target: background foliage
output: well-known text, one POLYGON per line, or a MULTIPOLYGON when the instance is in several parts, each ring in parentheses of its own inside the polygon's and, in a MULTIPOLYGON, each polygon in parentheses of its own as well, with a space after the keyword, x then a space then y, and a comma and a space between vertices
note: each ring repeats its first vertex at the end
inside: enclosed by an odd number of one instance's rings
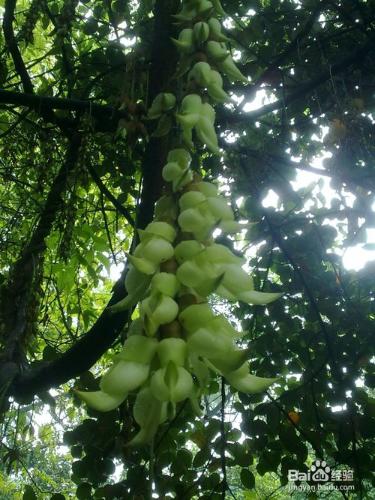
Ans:
MULTIPOLYGON (((128 404, 106 415, 87 410, 67 391, 73 386, 95 389, 101 370, 126 334, 127 314, 108 317, 103 311, 108 300, 114 302, 125 295, 121 279, 113 286, 114 272, 122 267, 136 227, 143 227, 151 220, 153 203, 161 193, 160 173, 168 146, 165 139, 152 138, 154 125, 145 119, 144 110, 159 91, 176 89, 174 71, 177 57, 169 39, 177 30, 169 17, 178 10, 178 1, 77 0, 1 0, 0 7, 3 28, 0 38, 0 152, 1 407, 0 498, 54 498, 148 498, 151 479, 160 498, 286 498, 287 469, 307 470, 315 458, 325 459, 332 469, 353 469, 356 491, 352 498, 374 498, 375 372, 373 332, 375 267, 372 261, 356 273, 343 267, 342 256, 353 246, 374 250, 368 239, 375 227, 374 198, 375 181, 374 160, 374 1, 284 0, 222 1, 227 14, 225 25, 241 70, 249 77, 249 85, 226 86, 235 96, 235 103, 217 110, 225 161, 198 151, 194 161, 210 179, 219 179, 241 217, 258 223, 244 236, 258 289, 281 289, 284 298, 267 307, 218 304, 246 333, 244 339, 252 348, 252 370, 261 376, 282 376, 282 385, 264 395, 235 395, 218 379, 204 401, 204 416, 199 420, 183 405, 174 421, 161 429, 153 450, 129 450, 125 445, 134 429, 128 404), (262 202, 271 191, 278 196, 273 204, 262 202), (87 371, 110 346, 93 371, 87 371)), ((332 492, 330 498, 351 497, 345 493, 332 492)))

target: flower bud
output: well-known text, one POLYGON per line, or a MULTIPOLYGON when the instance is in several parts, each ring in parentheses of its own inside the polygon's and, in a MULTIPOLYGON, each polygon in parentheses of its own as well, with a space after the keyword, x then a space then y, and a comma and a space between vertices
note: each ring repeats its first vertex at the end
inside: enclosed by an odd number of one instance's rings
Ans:
POLYGON ((138 394, 135 401, 133 409, 133 413, 136 423, 140 426, 140 430, 132 440, 128 444, 128 446, 139 446, 150 442, 154 436, 160 423, 164 422, 167 417, 167 407, 166 403, 162 403, 154 397, 150 388, 145 386, 138 394))
POLYGON ((174 94, 170 93, 162 93, 161 102, 163 112, 165 112, 169 111, 175 107, 176 103, 176 98, 174 94))
MULTIPOLYGON (((141 335, 133 335, 135 336, 128 337, 124 343, 122 351, 116 355, 115 360, 131 361, 137 363, 146 364, 150 364, 156 352, 158 344, 157 340, 141 335)), ((135 319, 132 324, 137 323, 135 322, 141 323, 141 319, 135 319)))
POLYGON ((199 22, 195 24, 193 28, 193 32, 194 38, 197 44, 201 44, 205 42, 208 38, 210 32, 210 28, 206 22, 199 22))
POLYGON ((185 96, 181 104, 181 112, 176 115, 177 120, 183 125, 181 126, 194 127, 199 120, 202 107, 202 101, 200 96, 196 94, 190 94, 185 96))
MULTIPOLYGON (((128 293, 126 297, 121 300, 108 308, 111 313, 121 312, 130 308, 137 303, 144 294, 149 286, 150 280, 149 276, 147 274, 140 271, 131 264, 125 278, 125 288, 128 293)), ((129 255, 129 262, 131 262, 131 258, 129 255)), ((150 266, 153 268, 153 265, 150 266)))
POLYGON ((178 305, 172 298, 160 294, 158 295, 153 295, 148 297, 141 302, 141 314, 144 318, 145 330, 149 336, 154 336, 160 325, 170 323, 178 316, 178 305))
POLYGON ((234 81, 240 81, 245 83, 249 83, 247 79, 236 66, 230 54, 223 60, 218 62, 219 69, 231 80, 234 81))
POLYGON ((194 386, 192 378, 189 372, 182 367, 176 366, 173 362, 169 362, 167 366, 156 371, 151 379, 150 386, 153 396, 161 401, 169 401, 177 403, 187 398, 193 391, 194 386))
POLYGON ((196 184, 196 188, 201 192, 207 197, 210 197, 217 196, 218 192, 218 189, 216 185, 212 183, 202 181, 196 184))
POLYGON ((148 275, 152 275, 153 274, 157 271, 158 267, 158 265, 143 258, 140 258, 133 255, 128 255, 128 259, 131 264, 141 273, 148 275))
POLYGON ((225 102, 230 101, 230 97, 222 88, 215 84, 210 84, 207 89, 209 95, 214 101, 219 102, 225 102))
POLYGON ((241 350, 235 347, 228 351, 225 356, 218 357, 210 356, 209 361, 220 374, 225 376, 226 374, 234 371, 241 367, 247 360, 249 356, 249 349, 241 350))
POLYGON ((140 256, 145 259, 149 261, 158 265, 163 262, 171 258, 174 254, 174 250, 172 245, 166 239, 156 237, 143 244, 143 243, 137 246, 142 248, 135 254, 136 257, 140 256))
POLYGON ((221 30, 222 29, 221 24, 219 20, 215 18, 211 18, 207 21, 209 28, 210 32, 209 35, 212 40, 219 42, 227 42, 231 40, 223 34, 221 30))
POLYGON ((218 145, 218 141, 214 125, 207 116, 201 116, 198 123, 197 122, 196 129, 197 135, 200 141, 207 146, 210 151, 215 154, 220 154, 220 150, 218 145))
POLYGON ((170 297, 174 297, 177 293, 179 289, 179 282, 174 274, 163 272, 161 272, 154 275, 151 281, 151 293, 162 293, 162 294, 170 297))
POLYGON ((150 237, 156 236, 164 239, 172 243, 176 236, 176 230, 172 225, 165 222, 159 221, 156 221, 149 223, 144 231, 140 230, 141 241, 150 237))
POLYGON ((220 0, 212 0, 212 3, 215 11, 217 15, 221 16, 225 16, 226 14, 223 8, 222 7, 220 0))
POLYGON ((214 154, 219 154, 220 152, 218 145, 218 141, 214 125, 215 119, 215 111, 213 107, 207 103, 203 103, 201 109, 201 116, 198 123, 196 125, 196 129, 197 135, 200 141, 204 143, 214 154))
POLYGON ((125 287, 128 293, 132 293, 139 285, 139 283, 143 278, 144 280, 144 275, 133 266, 131 265, 130 264, 128 272, 126 273, 125 282, 125 287))
POLYGON ((276 300, 282 296, 282 293, 269 293, 252 290, 253 291, 241 292, 237 294, 238 300, 242 301, 249 304, 258 305, 266 305, 276 300))
POLYGON ((210 65, 206 62, 197 62, 193 67, 189 74, 189 79, 194 79, 197 84, 202 87, 207 87, 210 83, 212 79, 212 71, 210 65))
MULTIPOLYGON (((190 149, 194 149, 194 145, 192 139, 193 127, 189 125, 184 125, 182 121, 181 122, 182 132, 182 136, 184 144, 190 149)), ((178 117, 176 114, 176 118, 178 122, 178 117)))
POLYGON ((162 176, 164 180, 168 182, 172 182, 173 192, 180 188, 192 181, 192 177, 193 175, 191 171, 187 167, 184 169, 176 162, 168 162, 163 168, 162 172, 162 176))
POLYGON ((193 333, 189 335, 187 342, 189 351, 193 352, 198 355, 208 358, 226 357, 231 350, 233 350, 233 338, 225 333, 225 331, 216 332, 210 327, 210 322, 207 327, 200 328, 193 333))
POLYGON ((189 152, 185 149, 179 148, 171 150, 168 154, 167 159, 168 162, 176 162, 183 168, 185 168, 189 166, 191 162, 191 156, 189 152))
POLYGON ((188 209, 197 207, 197 205, 206 201, 206 198, 204 194, 198 191, 188 191, 181 196, 179 200, 179 205, 181 210, 183 211, 188 209))
POLYGON ((187 346, 186 342, 182 339, 174 338, 167 338, 159 342, 157 349, 158 356, 162 367, 166 367, 171 360, 175 365, 180 366, 184 366, 187 352, 187 346))
POLYGON ((126 399, 126 395, 120 396, 115 396, 99 391, 90 392, 78 391, 76 389, 75 393, 90 407, 98 411, 105 412, 111 411, 116 408, 126 399))
POLYGON ((224 276, 221 284, 217 292, 218 293, 224 296, 226 292, 232 296, 237 296, 237 294, 241 292, 253 290, 253 281, 251 277, 240 267, 236 264, 228 264, 226 267, 224 276))
POLYGON ((178 21, 183 22, 188 22, 193 20, 197 15, 197 9, 195 8, 191 8, 190 6, 183 4, 182 10, 177 14, 176 14, 172 16, 178 21))
POLYGON ((206 49, 207 53, 207 54, 210 58, 216 62, 223 62, 228 56, 228 52, 227 48, 220 43, 212 40, 207 43, 206 49))
POLYGON ((239 257, 232 253, 230 249, 223 245, 214 243, 205 248, 205 258, 209 261, 211 261, 215 263, 236 264, 237 266, 241 266, 245 263, 245 259, 243 257, 239 257))
POLYGON ((255 291, 253 289, 253 280, 243 269, 236 264, 229 264, 225 266, 225 272, 222 280, 216 291, 217 294, 229 300, 239 300, 248 303, 258 305, 265 305, 275 300, 281 296, 281 293, 267 293, 255 291))
POLYGON ((207 0, 200 0, 197 4, 197 10, 198 14, 203 14, 207 12, 212 9, 213 9, 213 4, 211 1, 207 0))
POLYGON ((189 358, 191 369, 191 371, 196 377, 200 387, 203 391, 207 387, 209 380, 210 375, 209 370, 206 363, 200 360, 199 356, 193 353, 189 353, 189 358))
POLYGON ((175 248, 175 257, 179 263, 185 262, 187 260, 191 259, 198 254, 203 251, 205 247, 202 244, 195 240, 187 240, 179 243, 175 248))
POLYGON ((186 232, 199 233, 203 230, 207 228, 207 223, 205 219, 202 215, 198 210, 194 208, 190 208, 181 212, 178 218, 178 223, 182 230, 182 231, 186 232))
POLYGON ((207 90, 209 95, 214 101, 219 102, 226 102, 231 100, 230 96, 223 90, 222 85, 220 85, 211 81, 209 85, 207 86, 207 90))
POLYGON ((126 397, 127 393, 139 387, 147 380, 149 373, 149 367, 148 365, 135 362, 119 360, 102 378, 100 384, 100 389, 104 392, 113 396, 120 397, 126 397))
POLYGON ((204 281, 208 279, 208 276, 206 276, 204 270, 198 266, 196 262, 188 260, 179 267, 177 271, 177 278, 183 285, 194 289, 194 288, 198 286, 204 281))
POLYGON ((234 215, 232 209, 228 204, 225 198, 221 196, 216 196, 218 197, 213 197, 207 198, 208 207, 211 212, 217 220, 234 220, 234 215))
POLYGON ((184 329, 188 332, 194 332, 199 328, 203 327, 210 321, 215 317, 210 307, 207 303, 202 304, 196 304, 189 306, 181 312, 179 316, 179 320, 184 329))
POLYGON ((278 379, 276 378, 268 378, 258 377, 251 375, 248 371, 248 364, 246 361, 240 368, 235 371, 225 375, 226 380, 238 391, 251 394, 261 392, 265 390, 278 379))
MULTIPOLYGON (((213 127, 214 125, 216 114, 215 109, 208 103, 203 103, 201 107, 201 114, 213 127)), ((215 135, 216 137, 216 132, 215 135)))
POLYGON ((168 93, 160 93, 154 99, 150 108, 148 112, 148 118, 153 119, 160 118, 161 114, 170 110, 173 109, 176 104, 176 98, 174 94, 168 93))
MULTIPOLYGON (((131 323, 127 332, 127 335, 128 339, 133 336, 143 336, 144 332, 143 321, 139 318, 135 318, 131 323)), ((120 352, 118 356, 122 356, 120 352)))
POLYGON ((194 38, 193 31, 192 29, 186 28, 181 31, 179 35, 178 39, 176 39, 172 38, 172 40, 175 45, 181 53, 185 53, 188 54, 193 52, 194 50, 194 38))
MULTIPOLYGON (((160 219, 161 218, 167 218, 173 220, 177 218, 178 212, 177 206, 172 196, 168 196, 164 195, 156 202, 155 209, 155 217, 160 219)), ((164 174, 163 177, 164 179, 164 174)))

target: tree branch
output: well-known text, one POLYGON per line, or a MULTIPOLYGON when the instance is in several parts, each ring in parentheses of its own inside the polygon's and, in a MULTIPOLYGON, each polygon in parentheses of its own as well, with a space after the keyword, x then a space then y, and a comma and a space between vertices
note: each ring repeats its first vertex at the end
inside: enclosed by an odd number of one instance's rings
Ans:
MULTIPOLYGON (((121 111, 109 106, 97 104, 88 100, 68 99, 55 97, 41 96, 28 93, 21 93, 10 91, 0 89, 0 103, 28 107, 41 114, 45 111, 60 110, 64 110, 80 112, 88 112, 92 117, 102 120, 98 125, 100 130, 108 130, 108 127, 104 128, 106 124, 101 123, 103 119, 109 120, 111 125, 110 130, 115 130, 120 119, 128 118, 128 113, 125 111, 121 111)), ((71 120, 69 125, 75 125, 71 120)))
POLYGON ((3 21, 3 28, 4 36, 9 52, 11 55, 16 70, 21 80, 24 91, 26 93, 33 94, 33 88, 30 77, 27 71, 16 41, 13 28, 14 14, 16 4, 16 0, 5 0, 5 9, 3 21))
MULTIPOLYGON (((12 396, 21 401, 30 401, 34 395, 60 385, 79 375, 90 368, 109 348, 119 335, 128 317, 128 311, 112 315, 108 314, 106 308, 91 329, 85 334, 69 349, 57 359, 53 361, 44 363, 39 363, 25 372, 16 376, 9 390, 8 395, 12 396)), ((116 283, 114 293, 107 307, 114 304, 123 298, 126 294, 123 284, 122 278, 116 283)))

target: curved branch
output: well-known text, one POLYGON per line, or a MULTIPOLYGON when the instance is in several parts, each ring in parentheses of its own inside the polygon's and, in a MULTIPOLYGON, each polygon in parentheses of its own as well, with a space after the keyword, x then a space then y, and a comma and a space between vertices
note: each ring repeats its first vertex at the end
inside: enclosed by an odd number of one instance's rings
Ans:
POLYGON ((16 70, 21 80, 24 92, 32 94, 33 92, 33 88, 30 77, 27 71, 16 41, 13 28, 14 14, 16 4, 16 0, 5 0, 5 9, 3 21, 3 28, 4 36, 9 52, 11 55, 16 70))
MULTIPOLYGON (((128 317, 128 311, 113 315, 108 315, 105 309, 91 329, 68 350, 57 359, 51 362, 40 364, 15 377, 10 387, 8 394, 19 400, 24 402, 32 399, 34 395, 60 385, 88 370, 112 344, 120 333, 128 317)), ((126 294, 123 284, 123 280, 121 278, 116 285, 114 293, 107 306, 114 304, 123 298, 126 294)))

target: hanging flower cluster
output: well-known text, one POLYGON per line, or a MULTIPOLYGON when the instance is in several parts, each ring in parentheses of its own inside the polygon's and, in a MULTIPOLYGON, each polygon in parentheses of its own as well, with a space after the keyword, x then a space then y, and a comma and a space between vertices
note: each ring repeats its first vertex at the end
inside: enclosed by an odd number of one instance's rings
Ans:
POLYGON ((172 93, 162 93, 156 97, 149 110, 148 118, 161 119, 165 113, 173 113, 176 121, 181 126, 183 146, 170 151, 161 174, 170 187, 170 194, 162 196, 156 204, 154 221, 143 230, 139 230, 140 241, 133 254, 128 256, 129 268, 125 281, 128 296, 110 309, 112 314, 137 305, 139 316, 132 324, 122 350, 115 358, 113 365, 101 379, 99 392, 77 392, 88 405, 100 411, 110 411, 122 403, 131 392, 137 391, 133 413, 140 430, 129 444, 135 445, 144 444, 152 439, 159 425, 175 415, 177 403, 189 399, 198 413, 200 396, 206 391, 212 374, 221 374, 234 389, 247 393, 264 391, 275 379, 260 378, 249 373, 248 349, 238 349, 236 342, 241 336, 224 316, 215 314, 207 301, 210 294, 216 294, 228 300, 261 305, 267 304, 280 297, 279 293, 263 293, 254 290, 252 279, 243 268, 246 259, 233 254, 226 246, 216 243, 213 238, 213 230, 220 229, 223 234, 235 234, 245 227, 236 221, 232 209, 214 184, 202 181, 190 167, 194 136, 215 155, 220 153, 215 127, 215 110, 208 101, 223 102, 230 99, 222 87, 223 81, 220 72, 232 80, 246 80, 233 62, 225 44, 227 37, 221 32, 221 25, 217 17, 224 14, 219 1, 197 0, 184 0, 181 12, 174 17, 185 27, 174 42, 182 58, 198 50, 206 53, 208 61, 195 63, 186 78, 199 89, 198 93, 187 93, 179 104, 172 93))

